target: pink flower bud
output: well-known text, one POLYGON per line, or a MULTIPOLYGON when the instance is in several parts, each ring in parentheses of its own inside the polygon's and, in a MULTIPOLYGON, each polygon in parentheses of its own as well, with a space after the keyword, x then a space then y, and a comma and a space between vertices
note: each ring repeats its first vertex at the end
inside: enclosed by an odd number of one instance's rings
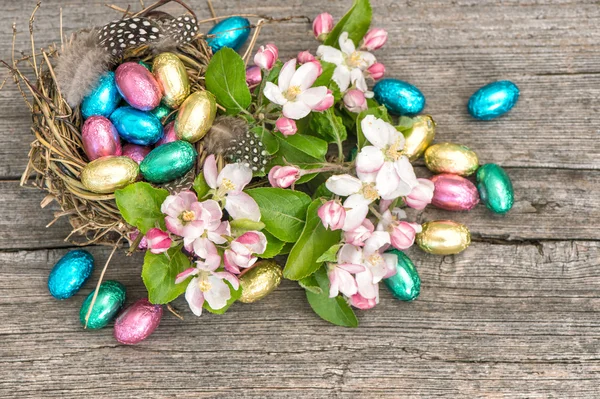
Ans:
POLYGON ((313 23, 313 32, 315 36, 318 40, 323 42, 326 38, 333 28, 334 24, 332 15, 328 13, 322 13, 316 17, 313 23))
POLYGON ((335 100, 333 94, 331 90, 328 90, 327 93, 326 97, 313 108, 313 111, 321 112, 326 110, 333 106, 335 100))
POLYGON ((294 120, 281 116, 276 122, 276 130, 280 132, 284 135, 287 136, 293 135, 297 132, 297 128, 296 123, 294 120))
POLYGON ((332 230, 338 230, 342 228, 344 224, 346 217, 346 212, 342 204, 338 201, 331 200, 322 205, 318 210, 318 214, 325 228, 329 228, 332 230))
POLYGON ((378 297, 369 299, 365 298, 359 294, 354 294, 350 299, 350 304, 355 307, 362 310, 367 310, 372 308, 375 307, 378 302, 378 297))
POLYGON ((153 228, 148 231, 146 235, 148 248, 153 254, 159 254, 167 251, 171 246, 172 240, 167 233, 157 228, 153 228))
POLYGON ((370 77, 375 80, 379 80, 380 79, 384 76, 385 72, 385 66, 381 63, 375 63, 372 65, 366 70, 370 77))
POLYGON ((273 187, 280 188, 288 188, 293 184, 299 179, 301 175, 301 170, 293 166, 274 166, 270 171, 268 175, 268 179, 270 183, 273 187))
POLYGON ((369 219, 365 218, 361 225, 354 229, 346 232, 344 232, 344 236, 345 242, 352 245, 361 247, 364 246, 364 242, 370 237, 375 229, 374 225, 369 219))
POLYGON ((367 102, 364 94, 362 91, 355 89, 350 90, 344 95, 343 100, 346 107, 349 111, 355 113, 359 113, 367 109, 367 102))
POLYGON ((308 62, 311 63, 315 65, 317 69, 317 77, 321 75, 323 73, 323 69, 321 64, 320 61, 316 60, 308 62))
POLYGON ((316 58, 308 51, 303 51, 298 54, 297 59, 298 63, 303 64, 309 62, 316 61, 316 58))
POLYGON ((273 44, 269 44, 260 47, 256 54, 254 58, 254 63, 262 69, 271 70, 275 64, 278 58, 278 48, 273 44))
POLYGON ((431 203, 433 197, 435 184, 427 179, 420 178, 416 180, 419 182, 419 185, 413 188, 411 192, 405 199, 406 204, 410 207, 415 209, 420 210, 424 209, 427 205, 431 203))
POLYGON ((379 28, 375 28, 368 31, 364 38, 362 47, 369 51, 377 50, 383 46, 386 42, 388 37, 388 33, 383 29, 379 28))
POLYGON ((391 230, 391 243, 393 247, 399 250, 404 250, 410 248, 413 244, 415 239, 416 233, 415 229, 410 223, 402 221, 395 224, 391 230))
POLYGON ((262 75, 260 67, 256 66, 251 66, 246 69, 246 82, 249 87, 254 87, 261 83, 262 79, 262 75))

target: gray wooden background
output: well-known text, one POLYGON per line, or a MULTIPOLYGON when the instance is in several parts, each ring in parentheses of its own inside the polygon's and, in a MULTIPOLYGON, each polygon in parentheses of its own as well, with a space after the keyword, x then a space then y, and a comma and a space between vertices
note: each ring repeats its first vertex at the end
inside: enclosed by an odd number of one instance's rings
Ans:
MULTIPOLYGON (((224 316, 205 315, 196 319, 181 301, 176 303, 186 316, 183 322, 166 312, 161 325, 152 337, 136 347, 121 346, 112 338, 112 330, 84 331, 78 321, 79 306, 93 286, 100 270, 77 296, 61 303, 51 298, 45 285, 50 268, 69 248, 65 221, 45 230, 54 210, 40 210, 41 192, 19 187, 18 179, 24 168, 31 135, 27 110, 10 81, 0 95, 0 396, 24 398, 59 397, 133 397, 396 398, 415 397, 480 398, 596 398, 600 396, 600 143, 600 5, 594 0, 373 0, 374 24, 390 31, 390 42, 376 54, 390 75, 416 84, 427 96, 427 110, 438 123, 438 140, 460 142, 476 150, 482 162, 496 162, 507 168, 516 189, 516 206, 506 217, 493 216, 481 206, 467 215, 428 210, 419 217, 423 220, 449 216, 470 226, 475 243, 464 254, 441 258, 410 251, 423 281, 421 298, 410 304, 395 301, 384 289, 379 307, 359 314, 361 326, 355 330, 330 326, 312 313, 300 288, 288 281, 264 301, 251 305, 237 304, 224 316), (512 79, 521 89, 521 99, 512 113, 493 122, 475 122, 466 112, 467 99, 479 86, 498 79, 512 79)), ((65 33, 119 17, 99 0, 46 0, 37 14, 38 44, 44 46, 59 39, 59 7, 63 7, 65 33)), ((279 16, 330 12, 339 20, 350 1, 316 0, 214 0, 218 15, 248 12, 279 16)), ((13 20, 19 28, 16 49, 29 52, 27 22, 35 1, 1 0, 0 59, 10 59, 13 20)), ((259 43, 276 41, 283 59, 317 46, 306 23, 265 27, 259 43)), ((121 280, 128 288, 129 303, 145 294, 139 275, 143 258, 117 253, 106 278, 121 280)), ((189 1, 200 16, 210 16, 204 0, 189 1)), ((110 252, 104 247, 90 249, 101 266, 110 252)))

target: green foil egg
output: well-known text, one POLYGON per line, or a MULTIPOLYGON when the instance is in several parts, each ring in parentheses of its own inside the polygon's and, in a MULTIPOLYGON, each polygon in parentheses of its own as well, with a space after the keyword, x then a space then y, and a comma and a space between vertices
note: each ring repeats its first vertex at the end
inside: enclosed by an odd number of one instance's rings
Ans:
POLYGON ((398 256, 395 275, 383 280, 386 286, 395 298, 404 301, 411 301, 417 298, 420 292, 421 281, 417 271, 412 261, 402 252, 395 249, 387 252, 398 256))
POLYGON ((164 104, 160 104, 160 105, 151 111, 149 112, 152 114, 157 117, 160 121, 164 123, 163 119, 168 116, 171 112, 172 110, 164 104))
POLYGON ((140 164, 140 170, 145 180, 158 184, 169 182, 185 175, 194 165, 197 156, 197 152, 191 144, 185 141, 178 140, 157 147, 148 154, 140 164))
POLYGON ((501 167, 496 164, 484 164, 478 170, 476 176, 477 182, 477 186, 481 200, 488 208, 495 213, 501 214, 505 214, 512 208, 514 201, 514 190, 510 179, 506 172, 501 167))
POLYGON ((125 303, 126 293, 126 288, 120 283, 116 281, 105 281, 100 285, 94 305, 86 326, 85 319, 92 301, 95 291, 92 291, 84 301, 80 310, 80 321, 85 328, 90 329, 99 329, 104 327, 114 318, 125 303))

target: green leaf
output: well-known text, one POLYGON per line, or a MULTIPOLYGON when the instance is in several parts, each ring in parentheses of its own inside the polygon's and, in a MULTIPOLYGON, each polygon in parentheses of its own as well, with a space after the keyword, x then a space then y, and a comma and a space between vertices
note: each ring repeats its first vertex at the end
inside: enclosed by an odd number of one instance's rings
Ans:
POLYGON ((291 242, 285 244, 278 255, 288 255, 291 251, 295 243, 291 242))
POLYGON ((323 267, 314 274, 315 279, 322 291, 319 295, 311 290, 306 291, 307 300, 314 311, 323 319, 335 325, 347 327, 358 327, 358 320, 353 310, 343 297, 339 296, 333 298, 329 298, 329 281, 325 269, 323 267))
POLYGON ((341 243, 338 243, 333 245, 322 254, 317 260, 317 262, 337 262, 337 254, 339 250, 342 245, 341 243))
POLYGON ((164 215, 161 211, 161 205, 169 194, 167 190, 152 187, 149 183, 143 182, 139 182, 129 185, 122 189, 115 191, 115 199, 120 212, 124 219, 131 225, 137 227, 144 235, 149 230, 157 226, 164 230, 165 228, 164 215))
POLYGON ((407 131, 411 129, 414 123, 414 119, 406 116, 401 116, 398 121, 397 125, 395 126, 398 131, 403 132, 407 131))
POLYGON ((270 72, 267 75, 266 80, 269 82, 276 83, 277 80, 281 70, 283 66, 284 65, 282 61, 278 60, 277 60, 270 72))
POLYGON ((149 251, 146 252, 142 273, 142 278, 148 292, 149 301, 154 304, 165 304, 171 302, 185 292, 187 285, 187 280, 179 284, 175 284, 175 279, 178 274, 191 267, 190 261, 181 251, 181 247, 172 248, 165 254, 153 254, 149 251))
POLYGON ((332 107, 325 111, 320 113, 313 113, 313 114, 310 124, 310 132, 314 135, 330 143, 341 143, 347 139, 347 132, 341 117, 336 115, 333 107, 332 107))
POLYGON ((265 149, 269 155, 274 155, 279 149, 279 140, 267 129, 261 126, 256 126, 250 130, 261 140, 265 147, 265 149))
MULTIPOLYGON (((286 163, 291 163, 299 166, 305 169, 312 169, 321 167, 328 149, 327 142, 317 137, 303 134, 296 134, 287 138, 277 132, 273 134, 279 142, 279 150, 268 166, 271 167, 275 165, 286 165, 286 163)), ((295 184, 302 184, 314 178, 317 174, 308 174, 301 177, 295 184)))
POLYGON ((323 264, 318 260, 322 254, 333 245, 339 242, 341 237, 340 231, 332 231, 324 227, 317 213, 319 208, 322 204, 322 200, 318 199, 312 202, 307 210, 306 223, 300 237, 290 252, 284 271, 284 277, 291 280, 299 280, 312 274, 323 264))
POLYGON ((329 199, 330 199, 335 195, 326 187, 326 183, 323 183, 318 186, 313 195, 313 199, 321 198, 323 197, 329 199))
POLYGON ((353 6, 335 26, 323 44, 339 48, 339 36, 344 32, 348 32, 350 38, 357 47, 370 27, 372 15, 372 11, 369 0, 355 0, 353 6))
POLYGON ((328 86, 332 79, 334 71, 336 67, 335 64, 324 61, 320 61, 322 68, 322 72, 320 76, 316 80, 313 85, 313 87, 328 86))
POLYGON ((361 112, 357 118, 356 124, 357 130, 357 145, 359 150, 366 145, 368 141, 364 135, 361 124, 362 121, 366 116, 371 115, 384 120, 389 123, 391 121, 385 106, 378 106, 380 107, 370 108, 361 112))
POLYGON ((265 224, 261 222, 257 222, 249 219, 242 218, 240 219, 235 219, 230 222, 230 227, 233 229, 246 232, 249 231, 261 231, 265 226, 265 224))
POLYGON ((265 259, 269 259, 274 257, 280 254, 282 250, 286 243, 278 239, 267 231, 266 230, 262 232, 267 237, 267 245, 266 249, 264 253, 259 255, 260 258, 265 259))
POLYGON ((252 189, 246 191, 257 203, 261 212, 261 220, 265 225, 265 229, 279 240, 286 242, 295 242, 299 238, 304 226, 306 211, 311 201, 310 197, 306 194, 301 192, 286 189, 265 187, 252 189))
POLYGON ((199 199, 203 198, 207 195, 211 188, 208 185, 206 181, 203 173, 199 173, 196 177, 195 179, 192 187, 197 194, 199 199))
POLYGON ((246 77, 244 61, 235 51, 229 48, 224 48, 214 54, 206 70, 205 81, 207 90, 214 94, 218 103, 225 108, 228 114, 237 114, 246 109, 250 104, 252 100, 251 94, 246 82, 246 77))
POLYGON ((315 294, 321 294, 324 292, 323 291, 320 287, 314 275, 312 275, 298 281, 299 285, 306 290, 311 292, 315 294))
POLYGON ((238 290, 234 290, 230 283, 225 280, 223 281, 229 286, 231 294, 231 298, 229 299, 224 307, 220 309, 215 309, 211 308, 207 301, 204 301, 203 308, 210 312, 214 314, 224 314, 232 304, 240 298, 242 293, 242 289, 239 285, 238 290))

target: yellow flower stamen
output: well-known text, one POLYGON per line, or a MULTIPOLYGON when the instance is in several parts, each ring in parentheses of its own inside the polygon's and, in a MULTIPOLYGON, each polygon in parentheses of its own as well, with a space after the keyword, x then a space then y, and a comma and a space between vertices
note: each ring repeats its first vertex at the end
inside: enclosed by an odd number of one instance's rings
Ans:
POLYGON ((375 187, 375 183, 370 183, 368 184, 364 184, 362 188, 362 193, 365 198, 369 200, 374 201, 378 199, 379 195, 375 187))
POLYGON ((183 222, 190 222, 194 220, 195 218, 195 212, 186 210, 181 213, 181 218, 183 222))
POLYGON ((290 86, 286 92, 285 92, 284 96, 288 101, 292 101, 296 99, 296 97, 302 93, 300 86, 290 86))
POLYGON ((210 290, 212 286, 209 281, 208 282, 207 276, 202 276, 199 280, 198 284, 199 288, 202 292, 206 292, 210 290))
POLYGON ((399 137, 396 141, 385 150, 385 156, 388 160, 393 161, 395 161, 399 159, 403 154, 404 147, 403 144, 401 149, 401 142, 399 137))
POLYGON ((346 62, 348 66, 353 67, 359 67, 362 61, 362 58, 360 52, 356 51, 355 51, 347 57, 346 62))

